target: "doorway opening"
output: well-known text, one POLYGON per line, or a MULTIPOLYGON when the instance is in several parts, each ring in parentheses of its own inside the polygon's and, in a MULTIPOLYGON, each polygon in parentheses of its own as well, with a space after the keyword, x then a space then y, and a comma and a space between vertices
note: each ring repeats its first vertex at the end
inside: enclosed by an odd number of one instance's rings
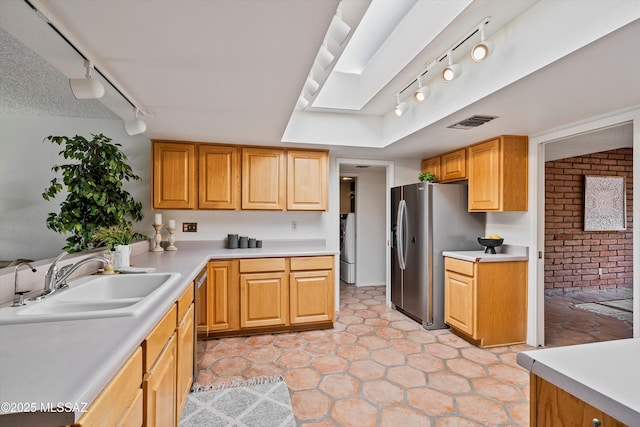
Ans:
MULTIPOLYGON (((620 125, 583 134, 545 145, 544 319, 545 346, 560 346, 633 337, 633 127, 630 122, 620 125), (608 177, 624 177, 625 184, 623 189, 626 203, 621 212, 626 219, 626 228, 616 230, 594 230, 584 226, 585 209, 588 209, 585 197, 585 176, 608 177)), ((600 200, 606 213, 614 210, 611 197, 603 195, 600 200)))
POLYGON ((340 213, 339 218, 340 223, 341 251, 340 274, 341 282, 358 286, 358 287, 388 285, 390 281, 388 244, 390 203, 388 191, 392 184, 393 170, 393 162, 387 161, 356 159, 337 159, 339 182, 340 213))

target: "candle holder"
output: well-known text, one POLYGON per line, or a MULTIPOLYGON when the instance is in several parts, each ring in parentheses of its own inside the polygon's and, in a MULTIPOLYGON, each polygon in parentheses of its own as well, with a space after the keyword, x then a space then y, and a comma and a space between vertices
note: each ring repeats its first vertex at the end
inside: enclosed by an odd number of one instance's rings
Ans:
POLYGON ((169 233, 169 239, 168 237, 169 246, 165 249, 168 251, 176 251, 177 249, 178 248, 174 245, 175 241, 175 238, 174 234, 175 232, 175 228, 171 227, 167 227, 167 229, 169 233))
POLYGON ((154 252, 159 252, 164 251, 164 250, 161 245, 162 238, 161 233, 161 229, 163 228, 163 224, 153 224, 154 230, 155 228, 156 233, 154 237, 154 243, 155 241, 154 248, 151 250, 154 252))

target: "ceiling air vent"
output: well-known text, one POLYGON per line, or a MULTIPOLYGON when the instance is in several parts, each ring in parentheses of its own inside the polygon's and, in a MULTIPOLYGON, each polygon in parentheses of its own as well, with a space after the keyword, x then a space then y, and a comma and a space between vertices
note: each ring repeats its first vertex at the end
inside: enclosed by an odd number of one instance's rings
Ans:
POLYGON ((498 117, 496 116, 491 116, 475 115, 452 125, 447 127, 453 129, 458 129, 469 130, 476 127, 480 126, 498 117))

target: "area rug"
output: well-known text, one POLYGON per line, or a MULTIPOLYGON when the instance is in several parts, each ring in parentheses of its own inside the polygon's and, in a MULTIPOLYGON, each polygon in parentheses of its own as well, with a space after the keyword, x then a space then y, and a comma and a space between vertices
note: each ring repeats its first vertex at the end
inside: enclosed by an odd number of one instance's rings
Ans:
POLYGON ((575 304, 575 307, 581 309, 599 314, 616 318, 623 321, 628 324, 633 324, 633 318, 632 299, 625 299, 621 300, 618 300, 575 304))
POLYGON ((179 425, 181 427, 295 427, 296 423, 293 413, 288 387, 282 376, 260 377, 247 380, 241 380, 215 385, 194 385, 185 405, 179 425))

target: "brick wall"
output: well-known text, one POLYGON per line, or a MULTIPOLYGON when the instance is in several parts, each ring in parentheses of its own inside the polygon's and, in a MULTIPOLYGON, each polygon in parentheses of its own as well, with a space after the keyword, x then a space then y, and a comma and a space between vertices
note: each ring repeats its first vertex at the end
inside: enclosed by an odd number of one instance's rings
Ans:
POLYGON ((554 161, 545 163, 545 289, 560 288, 566 290, 582 288, 593 289, 632 287, 632 260, 633 256, 632 233, 632 199, 633 195, 632 166, 632 148, 608 151, 554 161), (627 208, 627 231, 605 232, 584 232, 584 175, 626 176, 627 208), (598 276, 598 268, 602 268, 602 275, 598 276))

